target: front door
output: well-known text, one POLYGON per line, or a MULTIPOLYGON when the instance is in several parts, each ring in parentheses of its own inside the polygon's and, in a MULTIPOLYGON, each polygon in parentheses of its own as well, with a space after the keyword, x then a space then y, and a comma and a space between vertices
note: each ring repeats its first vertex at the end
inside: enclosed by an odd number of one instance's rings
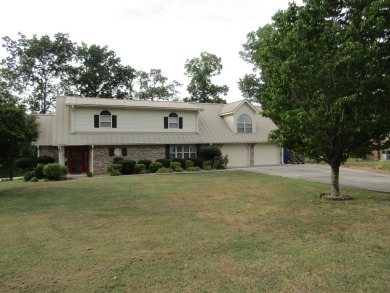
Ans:
POLYGON ((72 146, 70 147, 66 147, 65 151, 66 161, 66 165, 70 174, 74 174, 88 172, 88 146, 72 146))

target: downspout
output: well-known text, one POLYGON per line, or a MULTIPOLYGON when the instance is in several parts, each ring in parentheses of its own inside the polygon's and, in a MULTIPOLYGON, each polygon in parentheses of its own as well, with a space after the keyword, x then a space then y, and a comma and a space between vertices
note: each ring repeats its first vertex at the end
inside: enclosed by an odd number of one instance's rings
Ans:
POLYGON ((196 124, 196 133, 199 134, 199 116, 200 110, 198 110, 196 124))
POLYGON ((40 155, 40 146, 39 145, 35 146, 37 147, 37 156, 39 159, 40 155))
POLYGON ((92 145, 91 148, 91 169, 90 171, 93 175, 94 171, 94 145, 92 145))
POLYGON ((75 128, 74 117, 74 105, 72 105, 71 108, 71 115, 70 113, 71 118, 70 116, 71 130, 72 134, 76 133, 75 132, 75 128))

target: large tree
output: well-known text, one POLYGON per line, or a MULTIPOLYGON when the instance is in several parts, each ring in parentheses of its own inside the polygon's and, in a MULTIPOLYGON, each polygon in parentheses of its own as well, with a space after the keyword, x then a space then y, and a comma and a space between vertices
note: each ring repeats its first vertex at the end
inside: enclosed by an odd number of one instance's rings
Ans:
POLYGON ((117 57, 114 51, 108 50, 107 46, 102 47, 97 45, 89 46, 83 42, 77 49, 76 56, 76 65, 72 68, 69 80, 67 81, 68 85, 67 94, 71 94, 77 96, 83 96, 109 98, 128 99, 133 97, 133 83, 136 77, 136 70, 129 66, 125 66, 121 64, 121 59, 117 57))
POLYGON ((222 59, 213 54, 205 52, 202 52, 199 58, 195 57, 186 61, 185 66, 185 74, 191 78, 190 82, 187 89, 190 94, 190 98, 187 98, 186 101, 193 101, 201 103, 226 103, 226 100, 222 99, 219 95, 227 95, 229 89, 227 85, 220 86, 212 83, 211 78, 220 74, 222 69, 222 59))
POLYGON ((23 100, 29 104, 31 110, 38 111, 41 113, 45 113, 53 107, 55 96, 63 92, 61 81, 64 79, 67 73, 75 51, 75 46, 68 38, 67 34, 57 33, 53 39, 46 35, 39 38, 35 35, 29 40, 24 34, 19 34, 19 39, 13 40, 9 37, 3 37, 3 45, 8 53, 8 56, 2 60, 1 75, 8 87, 7 91, 20 96, 23 100))
POLYGON ((139 90, 136 94, 136 97, 141 100, 150 100, 154 101, 165 100, 176 100, 178 92, 176 88, 181 86, 181 84, 174 80, 170 83, 168 83, 168 77, 163 76, 160 69, 151 69, 149 73, 142 71, 137 71, 137 78, 139 85, 139 90))
POLYGON ((32 114, 27 114, 24 106, 0 102, 0 163, 9 170, 9 178, 13 180, 13 170, 15 159, 20 156, 24 149, 28 148, 34 140, 36 140, 38 136, 38 126, 35 118, 32 114))
POLYGON ((276 13, 273 17, 273 22, 249 34, 241 56, 253 65, 260 75, 248 79, 253 82, 258 78, 256 94, 264 110, 263 114, 273 120, 279 128, 271 133, 270 138, 279 145, 328 163, 331 168, 331 194, 336 197, 340 197, 339 184, 339 167, 349 156, 366 154, 379 147, 381 142, 387 139, 390 133, 390 75, 390 52, 389 35, 390 31, 389 2, 380 0, 366 1, 343 0, 335 1, 309 0, 302 7, 290 2, 287 10, 276 13))

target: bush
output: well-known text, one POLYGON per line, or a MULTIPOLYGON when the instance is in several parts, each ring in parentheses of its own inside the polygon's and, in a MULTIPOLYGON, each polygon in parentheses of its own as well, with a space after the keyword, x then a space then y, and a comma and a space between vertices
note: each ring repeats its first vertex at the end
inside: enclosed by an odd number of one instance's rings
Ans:
POLYGON ((87 173, 87 177, 93 177, 93 176, 92 172, 88 171, 87 173))
POLYGON ((192 172, 197 172, 201 171, 201 168, 197 167, 189 167, 188 166, 187 171, 192 172))
POLYGON ((204 161, 203 164, 202 169, 207 170, 211 170, 211 162, 209 161, 204 161))
POLYGON ((109 166, 108 164, 107 171, 110 175, 111 176, 117 176, 121 175, 122 168, 122 164, 110 164, 109 166))
POLYGON ((170 164, 170 168, 175 172, 179 172, 183 171, 183 167, 182 169, 181 164, 180 162, 171 162, 170 164))
POLYGON ((136 165, 136 161, 132 160, 121 160, 116 163, 116 164, 120 164, 122 165, 121 174, 125 175, 129 175, 134 173, 134 166, 136 165))
POLYGON ((170 164, 171 160, 169 159, 157 159, 156 162, 158 162, 162 163, 165 168, 169 168, 170 166, 170 164))
POLYGON ((174 171, 170 168, 166 168, 165 167, 158 169, 156 173, 170 173, 174 171))
POLYGON ((36 167, 35 170, 35 177, 37 177, 39 179, 43 179, 45 176, 43 172, 44 165, 40 165, 36 167))
POLYGON ((15 161, 15 166, 24 170, 32 170, 36 167, 37 163, 37 161, 35 158, 23 157, 25 158, 20 158, 15 161))
POLYGON ((31 181, 32 178, 36 177, 35 175, 35 171, 31 171, 27 172, 23 175, 24 179, 24 181, 31 181))
POLYGON ((50 163, 54 163, 55 161, 54 157, 46 155, 44 155, 39 157, 38 156, 37 163, 45 165, 50 163))
POLYGON ((220 148, 213 146, 207 146, 209 147, 205 147, 200 150, 200 154, 204 159, 209 161, 213 161, 215 157, 223 155, 220 149, 220 148))
POLYGON ((36 177, 32 177, 30 181, 31 182, 38 182, 39 181, 36 177))
POLYGON ((222 155, 220 156, 215 157, 214 162, 214 167, 217 169, 225 169, 229 161, 228 156, 229 155, 225 155, 224 158, 222 155))
POLYGON ((194 167, 194 162, 191 160, 186 160, 185 163, 185 167, 186 171, 189 167, 194 167))
POLYGON ((172 162, 178 162, 180 163, 182 168, 183 168, 184 170, 185 166, 186 159, 176 158, 174 158, 173 160, 172 158, 172 162))
POLYGON ((164 167, 162 163, 158 162, 154 162, 149 165, 149 169, 152 173, 156 173, 157 170, 164 167))
POLYGON ((203 167, 203 165, 204 159, 200 157, 196 157, 198 158, 193 158, 189 159, 193 162, 194 162, 194 166, 201 168, 203 167))
POLYGON ((149 169, 149 167, 152 162, 151 160, 143 159, 141 160, 140 160, 136 163, 139 164, 144 164, 146 167, 146 169, 149 169))
POLYGON ((68 171, 66 166, 63 166, 58 163, 48 163, 50 164, 46 164, 43 168, 43 174, 50 180, 60 180, 64 178, 62 177, 66 177, 68 171))
POLYGON ((146 172, 146 165, 144 164, 135 164, 134 169, 134 173, 137 174, 145 174, 146 172))

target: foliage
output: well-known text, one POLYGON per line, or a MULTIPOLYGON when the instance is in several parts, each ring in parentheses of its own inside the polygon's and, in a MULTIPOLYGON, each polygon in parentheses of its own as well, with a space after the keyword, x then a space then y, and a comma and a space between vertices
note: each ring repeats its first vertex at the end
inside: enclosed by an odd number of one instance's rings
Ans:
POLYGON ((32 141, 36 140, 38 136, 38 126, 34 116, 26 113, 24 106, 20 105, 18 106, 4 103, 0 103, 0 161, 9 171, 9 178, 13 180, 13 169, 16 158, 20 157, 22 150, 32 143, 32 141))
POLYGON ((202 165, 202 169, 207 170, 211 170, 212 164, 212 162, 210 161, 204 161, 202 165))
POLYGON ((31 182, 38 182, 39 181, 38 178, 34 177, 32 177, 30 181, 31 182))
POLYGON ((221 154, 220 156, 216 156, 214 160, 214 167, 217 169, 226 169, 228 162, 229 162, 228 155, 222 156, 221 154))
POLYGON ((149 168, 149 167, 152 162, 151 160, 143 159, 141 160, 140 160, 136 163, 140 164, 144 164, 148 170, 149 168))
POLYGON ((15 161, 15 166, 24 170, 32 170, 36 166, 37 162, 36 158, 27 157, 23 157, 18 159, 15 161))
POLYGON ((202 103, 220 103, 225 104, 226 100, 222 99, 219 95, 227 95, 229 89, 227 85, 219 86, 212 83, 211 78, 220 74, 222 69, 221 59, 215 55, 206 52, 202 52, 199 58, 195 57, 186 61, 185 66, 186 74, 191 80, 187 88, 187 89, 190 94, 190 98, 184 100, 187 101, 202 103))
POLYGON ((162 163, 160 162, 154 162, 149 165, 149 169, 152 173, 156 173, 158 169, 162 168, 164 167, 162 163))
POLYGON ((24 172, 23 179, 24 177, 24 181, 31 181, 32 178, 36 178, 35 173, 35 171, 29 171, 25 173, 24 172))
POLYGON ((67 94, 78 96, 97 97, 105 98, 128 99, 133 98, 133 82, 136 76, 136 70, 129 66, 125 66, 121 64, 121 59, 117 57, 114 51, 108 50, 107 46, 102 47, 97 45, 89 46, 83 42, 82 45, 77 47, 75 58, 77 64, 71 69, 69 77, 67 81, 67 94))
POLYGON ((176 89, 182 85, 175 80, 171 83, 167 83, 168 79, 164 76, 162 74, 160 69, 151 69, 149 73, 142 71, 137 72, 137 78, 139 85, 139 90, 136 94, 136 97, 141 100, 149 100, 153 101, 168 100, 178 100, 177 94, 180 92, 176 89))
POLYGON ((121 171, 122 173, 122 164, 109 164, 107 168, 107 172, 108 172, 110 176, 118 176, 122 174, 121 171))
POLYGON ((39 165, 35 168, 34 173, 35 171, 35 177, 37 177, 39 179, 43 179, 45 176, 43 172, 43 169, 45 165, 39 165))
POLYGON ((203 148, 200 151, 200 156, 204 158, 204 160, 211 161, 211 165, 214 166, 214 162, 215 158, 222 155, 221 149, 215 146, 208 146, 203 148))
POLYGON ((37 158, 37 163, 39 164, 43 164, 43 165, 51 163, 54 163, 55 161, 54 157, 52 156, 47 155, 43 155, 37 158))
POLYGON ((122 165, 121 174, 125 175, 129 175, 134 173, 134 166, 136 165, 136 161, 132 160, 119 160, 119 161, 115 163, 118 164, 122 165))
POLYGON ((194 167, 194 162, 191 160, 186 160, 185 163, 185 169, 188 169, 190 167, 194 167))
POLYGON ((179 158, 175 158, 171 160, 173 161, 171 162, 178 162, 180 163, 182 168, 185 168, 186 159, 179 158))
POLYGON ((65 79, 75 52, 75 45, 68 39, 68 35, 59 33, 54 35, 53 39, 46 35, 39 38, 35 35, 31 38, 19 33, 19 40, 13 40, 8 36, 3 38, 3 45, 8 53, 8 56, 2 60, 1 76, 6 80, 9 93, 17 94, 21 94, 24 99, 30 105, 30 109, 42 113, 46 113, 52 109, 55 101, 55 97, 63 92, 63 85, 61 81, 65 79))
POLYGON ((194 161, 194 166, 196 166, 200 168, 204 167, 203 166, 204 159, 200 157, 195 157, 197 158, 192 158, 188 159, 192 161, 193 163, 194 161))
POLYGON ((170 166, 170 164, 171 160, 169 159, 157 159, 156 162, 158 162, 162 163, 165 168, 169 168, 170 166))
POLYGON ((136 165, 135 163, 134 169, 134 173, 137 174, 145 174, 146 172, 146 166, 145 164, 141 164, 137 163, 136 165))
POLYGON ((50 180, 60 180, 67 176, 68 171, 67 167, 59 164, 60 163, 50 163, 43 166, 43 172, 46 178, 47 178, 50 180))
POLYGON ((196 167, 193 166, 191 166, 187 168, 186 171, 193 172, 197 172, 201 171, 201 168, 194 166, 196 167))
POLYGON ((164 167, 159 169, 155 172, 158 173, 170 173, 174 171, 170 168, 169 168, 164 167))
POLYGON ((371 153, 373 149, 388 146, 376 143, 386 139, 390 132, 390 105, 388 101, 390 86, 390 54, 388 6, 387 1, 352 1, 346 0, 333 2, 312 0, 300 7, 291 2, 286 11, 280 11, 274 15, 272 23, 250 33, 241 56, 253 65, 260 74, 255 81, 252 77, 253 86, 248 85, 263 107, 263 115, 272 119, 279 128, 271 133, 270 139, 278 145, 309 157, 327 162, 332 168, 331 189, 332 196, 339 196, 339 165, 351 156, 371 153))
POLYGON ((175 172, 179 172, 183 171, 183 170, 182 166, 180 162, 173 162, 173 160, 170 164, 170 168, 175 172))
POLYGON ((93 176, 92 172, 88 171, 87 173, 87 177, 93 177, 93 176))

